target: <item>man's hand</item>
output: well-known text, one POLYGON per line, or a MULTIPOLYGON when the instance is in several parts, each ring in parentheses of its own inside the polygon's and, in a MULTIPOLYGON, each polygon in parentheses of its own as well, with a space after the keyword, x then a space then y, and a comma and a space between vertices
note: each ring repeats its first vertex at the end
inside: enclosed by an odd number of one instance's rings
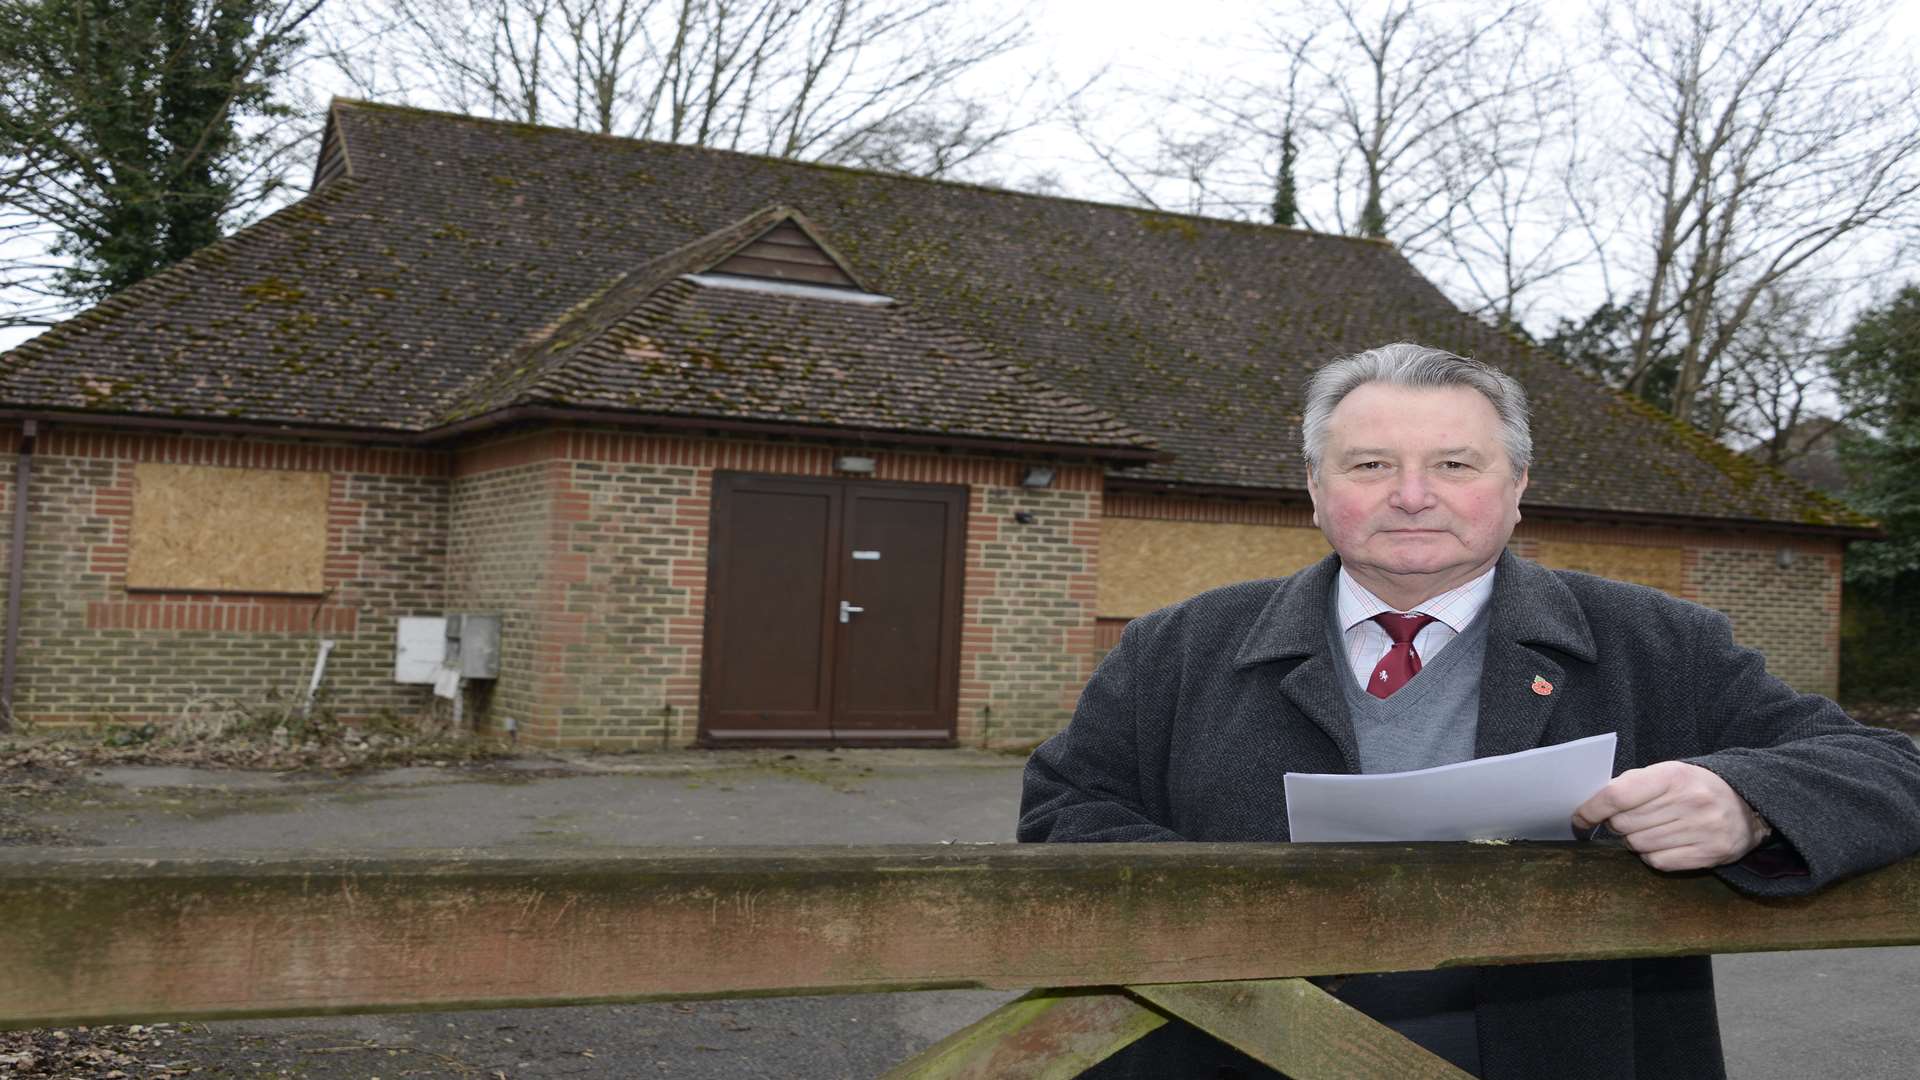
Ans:
POLYGON ((1583 831, 1603 822, 1650 866, 1663 872, 1704 868, 1736 862, 1758 846, 1771 832, 1762 818, 1719 776, 1706 768, 1679 761, 1667 761, 1624 772, 1575 810, 1573 824, 1583 831))

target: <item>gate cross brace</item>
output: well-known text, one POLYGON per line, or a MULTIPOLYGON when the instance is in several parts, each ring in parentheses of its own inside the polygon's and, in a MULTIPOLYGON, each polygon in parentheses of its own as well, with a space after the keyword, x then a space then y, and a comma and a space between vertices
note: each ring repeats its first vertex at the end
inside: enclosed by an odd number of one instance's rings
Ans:
POLYGON ((1349 1078, 1393 1080, 1470 1080, 1468 1074, 1300 977, 1266 980, 1156 984, 1088 990, 1038 990, 1016 999, 889 1071, 882 1080, 1067 1080, 1176 1017, 1298 1080, 1349 1078))

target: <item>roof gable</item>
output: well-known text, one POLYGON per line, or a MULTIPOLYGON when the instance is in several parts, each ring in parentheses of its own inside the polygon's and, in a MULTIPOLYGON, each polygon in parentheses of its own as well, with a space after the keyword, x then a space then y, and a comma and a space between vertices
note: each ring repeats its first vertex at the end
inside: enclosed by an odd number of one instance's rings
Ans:
POLYGON ((774 212, 780 215, 777 222, 706 269, 707 273, 774 280, 792 283, 868 291, 847 265, 844 259, 829 246, 798 211, 778 207, 774 212))
POLYGON ((334 114, 334 109, 330 108, 321 139, 320 149, 316 159, 314 174, 309 188, 309 192, 317 192, 331 182, 351 174, 351 166, 345 142, 339 133, 334 114))
POLYGON ((1017 367, 997 360, 990 350, 880 295, 866 292, 799 211, 774 205, 638 266, 517 346, 436 418, 445 425, 520 407, 560 407, 593 412, 622 411, 767 423, 945 435, 956 439, 1009 440, 1104 449, 1111 456, 1139 461, 1154 457, 1151 440, 1098 409, 1060 393, 1017 367), (756 255, 770 234, 810 255, 791 264, 814 272, 801 276, 752 273, 758 261, 788 264, 756 255))

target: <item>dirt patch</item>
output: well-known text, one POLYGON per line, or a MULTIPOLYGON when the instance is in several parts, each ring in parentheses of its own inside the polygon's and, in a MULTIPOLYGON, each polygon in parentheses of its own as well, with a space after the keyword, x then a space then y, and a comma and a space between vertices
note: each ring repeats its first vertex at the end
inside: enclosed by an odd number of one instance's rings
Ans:
POLYGON ((169 726, 105 724, 93 728, 36 730, 30 724, 0 735, 0 846, 69 846, 83 842, 29 820, 29 815, 50 805, 102 797, 85 777, 89 770, 119 766, 172 766, 269 772, 293 781, 323 781, 375 769, 414 766, 481 770, 513 782, 522 779, 508 766, 513 751, 493 741, 427 724, 395 721, 365 725, 341 724, 323 709, 306 714, 229 704, 190 709, 169 726))
POLYGON ((68 846, 75 842, 57 830, 35 825, 26 820, 28 810, 56 798, 71 795, 87 786, 78 774, 85 764, 83 756, 41 747, 32 750, 0 748, 0 846, 68 846))
POLYGON ((193 1075, 201 1070, 186 1060, 171 1060, 170 1043, 178 1036, 172 1025, 144 1025, 85 1027, 0 1032, 0 1077, 97 1078, 101 1080, 130 1080, 193 1075))
POLYGON ((239 711, 207 717, 186 717, 173 725, 104 725, 94 729, 23 730, 0 736, 0 776, 6 770, 30 767, 52 772, 122 765, 212 767, 324 776, 411 765, 440 766, 497 763, 511 758, 514 750, 491 739, 410 724, 345 725, 324 717, 274 722, 239 711))

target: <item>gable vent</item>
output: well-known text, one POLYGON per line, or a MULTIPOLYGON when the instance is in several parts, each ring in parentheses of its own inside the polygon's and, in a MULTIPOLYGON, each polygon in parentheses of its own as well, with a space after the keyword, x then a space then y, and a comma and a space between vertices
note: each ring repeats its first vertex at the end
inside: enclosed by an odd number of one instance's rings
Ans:
POLYGON ((349 173, 349 164, 344 143, 333 120, 330 116, 323 135, 321 147, 309 193, 316 192, 329 183, 349 173))
POLYGON ((708 270, 709 274, 725 274, 823 286, 859 290, 862 286, 809 233, 791 220, 780 223, 708 270))

